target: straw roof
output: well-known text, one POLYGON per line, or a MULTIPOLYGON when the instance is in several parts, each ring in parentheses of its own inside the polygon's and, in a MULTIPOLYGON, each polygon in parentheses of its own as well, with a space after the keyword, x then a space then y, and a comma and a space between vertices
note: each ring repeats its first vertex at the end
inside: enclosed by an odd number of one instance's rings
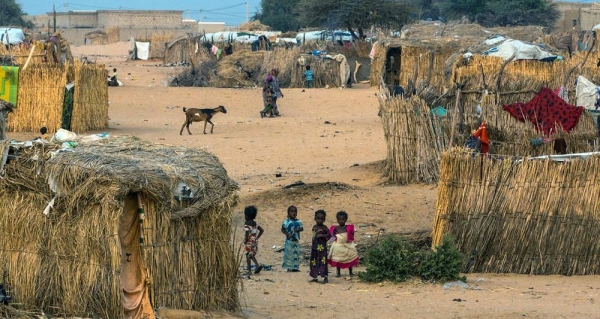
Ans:
MULTIPOLYGON (((216 156, 204 151, 167 145, 154 144, 131 136, 117 136, 79 145, 71 152, 60 152, 46 162, 48 179, 59 197, 68 195, 73 203, 92 194, 100 187, 109 187, 116 198, 123 198, 129 193, 141 193, 149 199, 168 207, 163 207, 171 212, 171 219, 194 216, 207 209, 222 202, 238 189, 238 185, 227 176, 227 172, 216 156), (184 207, 174 198, 174 194, 184 184, 192 190, 191 205, 184 207)), ((43 146, 45 154, 56 150, 58 145, 43 146)), ((34 170, 29 174, 37 174, 34 170)))

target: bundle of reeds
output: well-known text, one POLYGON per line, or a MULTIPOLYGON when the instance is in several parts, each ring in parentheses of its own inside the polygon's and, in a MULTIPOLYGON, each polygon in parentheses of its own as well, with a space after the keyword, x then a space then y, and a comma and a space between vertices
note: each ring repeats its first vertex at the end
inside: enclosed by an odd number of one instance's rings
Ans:
POLYGON ((445 137, 439 120, 432 115, 429 108, 422 99, 414 96, 408 99, 403 99, 399 97, 390 97, 386 90, 381 89, 379 97, 381 119, 387 144, 387 154, 384 175, 391 181, 398 184, 423 183, 436 183, 439 175, 439 159, 445 144, 445 137))
POLYGON ((247 50, 235 51, 234 49, 233 54, 226 56, 222 56, 217 65, 217 75, 211 77, 211 85, 218 87, 254 87, 261 83, 261 76, 264 65, 265 55, 269 53, 268 51, 255 51, 247 50))
POLYGON ((600 251, 595 239, 600 219, 598 215, 600 201, 596 195, 600 192, 600 157, 596 156, 586 159, 563 162, 524 159, 519 162, 510 157, 504 159, 475 156, 457 149, 443 154, 441 164, 438 198, 432 236, 433 245, 439 244, 445 234, 454 235, 459 249, 467 256, 464 265, 465 271, 536 274, 595 275, 600 274, 600 266, 597 262, 600 251))
MULTIPOLYGON (((118 136, 91 143, 81 143, 71 152, 63 152, 50 159, 50 153, 61 146, 53 144, 35 144, 30 148, 10 148, 11 160, 4 168, 4 174, 0 180, 0 230, 3 235, 0 245, 0 266, 6 271, 5 284, 20 308, 41 310, 48 314, 60 316, 115 318, 123 317, 121 274, 122 264, 127 262, 126 252, 120 251, 118 230, 120 217, 124 212, 124 204, 131 195, 139 194, 146 217, 141 224, 143 230, 140 245, 142 260, 138 261, 150 277, 137 279, 150 283, 150 298, 154 306, 188 309, 238 310, 238 264, 231 242, 232 207, 236 200, 237 184, 231 180, 217 158, 203 151, 148 143, 133 137, 118 136), (173 197, 184 184, 193 191, 188 198, 173 197), (54 205, 45 216, 42 212, 54 197, 54 205)), ((7 142, 0 145, 2 152, 9 146, 7 142)))
POLYGON ((297 60, 303 49, 299 47, 294 47, 292 48, 276 48, 272 51, 266 52, 262 64, 260 74, 260 83, 271 70, 275 68, 279 70, 279 77, 278 75, 279 82, 282 87, 290 86, 292 82, 292 74, 297 65, 297 60))
POLYGON ((76 61, 74 67, 74 78, 75 84, 73 102, 73 111, 70 126, 72 131, 81 133, 88 131, 108 128, 108 90, 105 70, 104 65, 86 64, 76 61))

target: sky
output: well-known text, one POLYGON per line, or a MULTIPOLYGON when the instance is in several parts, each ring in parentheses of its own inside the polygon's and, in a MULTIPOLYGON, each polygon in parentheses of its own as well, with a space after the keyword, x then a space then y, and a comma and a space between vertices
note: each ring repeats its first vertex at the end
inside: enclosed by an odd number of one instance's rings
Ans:
POLYGON ((248 15, 250 19, 260 6, 260 0, 169 0, 171 1, 162 0, 75 0, 75 2, 69 2, 57 0, 15 0, 21 7, 23 12, 29 15, 38 15, 52 12, 53 5, 57 12, 62 12, 82 10, 176 10, 185 11, 181 17, 185 19, 193 19, 197 21, 218 22, 224 22, 228 25, 237 25, 246 22, 246 1, 248 4, 248 15))

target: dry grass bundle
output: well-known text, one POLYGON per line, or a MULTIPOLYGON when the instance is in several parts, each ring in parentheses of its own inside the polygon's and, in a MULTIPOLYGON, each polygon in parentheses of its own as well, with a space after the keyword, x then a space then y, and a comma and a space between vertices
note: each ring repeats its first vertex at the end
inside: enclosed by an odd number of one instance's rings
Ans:
POLYGON ((83 64, 77 61, 74 66, 74 80, 76 84, 74 88, 73 105, 73 110, 71 120, 71 131, 78 132, 84 132, 88 131, 108 128, 108 88, 106 84, 106 75, 104 65, 88 64, 83 64))
POLYGON ((455 237, 458 248, 467 256, 473 257, 471 262, 464 261, 465 271, 534 274, 593 275, 600 274, 600 267, 597 261, 600 251, 595 239, 600 219, 597 213, 600 209, 600 201, 596 195, 600 192, 600 157, 596 156, 585 160, 575 160, 563 163, 546 160, 526 160, 516 163, 509 158, 505 159, 486 158, 463 153, 459 150, 454 150, 442 156, 438 197, 432 242, 439 245, 444 234, 450 234, 455 237))
POLYGON ((378 41, 373 44, 375 50, 374 57, 371 63, 371 73, 370 80, 371 86, 380 86, 384 83, 381 83, 382 75, 385 73, 386 63, 387 48, 382 41, 378 41))
POLYGON ((260 74, 260 83, 272 69, 277 68, 279 71, 278 81, 279 79, 280 86, 285 87, 290 86, 292 82, 292 74, 296 67, 298 58, 302 52, 302 48, 298 47, 291 48, 276 48, 272 51, 269 51, 265 53, 260 74))
POLYGON ((245 23, 241 24, 239 28, 244 31, 266 31, 270 30, 270 27, 261 23, 259 20, 255 20, 245 23))
POLYGON ((64 88, 67 82, 67 67, 60 65, 50 64, 52 65, 45 64, 41 65, 31 65, 27 69, 19 71, 18 100, 18 106, 8 118, 8 130, 14 132, 38 132, 40 127, 46 126, 50 132, 54 132, 61 127, 62 119, 62 108, 64 96, 64 88))
POLYGON ((107 39, 108 43, 115 43, 120 41, 120 28, 118 27, 108 27, 104 29, 107 36, 107 39))
POLYGON ((14 298, 24 307, 41 310, 52 315, 114 318, 123 317, 119 274, 121 259, 117 230, 125 199, 130 194, 141 194, 146 217, 144 221, 142 255, 150 277, 152 305, 185 309, 223 309, 233 311, 239 309, 237 285, 238 263, 231 245, 231 208, 236 200, 237 184, 231 180, 217 158, 203 151, 148 143, 132 137, 121 136, 79 145, 71 152, 63 152, 48 160, 48 152, 56 149, 58 145, 35 144, 32 148, 10 149, 11 160, 5 167, 4 179, 0 179, 0 225, 4 240, 0 242, 0 265, 8 274, 7 283, 14 298), (192 199, 176 201, 173 191, 181 188, 181 182, 192 189, 192 199), (41 213, 54 196, 54 207, 47 216, 41 213), (46 180, 52 181, 57 193, 51 191, 46 180))
POLYGON ((232 55, 224 56, 222 57, 217 66, 217 76, 213 76, 211 79, 211 85, 218 87, 254 87, 261 83, 261 77, 263 65, 265 57, 269 52, 265 51, 252 51, 244 50, 236 51, 234 50, 232 55))
POLYGON ((29 57, 30 53, 32 54, 29 64, 30 65, 43 63, 44 59, 44 44, 39 42, 34 42, 33 47, 33 52, 31 52, 33 46, 25 45, 21 45, 12 47, 9 52, 6 46, 0 44, 0 56, 5 56, 7 57, 12 56, 13 60, 16 65, 24 65, 29 57))
POLYGON ((439 121, 431 115, 429 108, 422 99, 414 96, 408 99, 390 98, 386 90, 381 90, 379 98, 381 119, 387 144, 387 154, 384 175, 391 181, 399 184, 422 183, 437 183, 439 172, 439 158, 445 144, 439 121))

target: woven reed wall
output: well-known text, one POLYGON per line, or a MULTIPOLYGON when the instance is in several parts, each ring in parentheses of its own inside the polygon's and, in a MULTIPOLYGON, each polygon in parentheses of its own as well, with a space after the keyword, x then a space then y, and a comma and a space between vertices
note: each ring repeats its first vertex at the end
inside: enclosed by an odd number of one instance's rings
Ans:
POLYGON ((436 50, 425 47, 419 47, 403 46, 401 53, 401 58, 399 74, 399 84, 405 88, 409 87, 409 79, 416 87, 420 82, 425 81, 429 78, 429 85, 440 88, 446 86, 445 69, 446 60, 453 54, 450 52, 445 52, 442 50, 436 50), (433 54, 433 61, 430 59, 433 54))
POLYGON ((148 227, 144 227, 144 236, 148 242, 143 248, 143 253, 146 257, 146 265, 152 278, 151 293, 151 302, 154 307, 165 307, 177 309, 196 309, 237 311, 239 306, 238 293, 239 257, 234 251, 231 239, 233 197, 219 206, 211 208, 196 217, 174 220, 170 220, 168 213, 160 211, 159 206, 150 202, 148 206, 147 219, 148 227))
POLYGON ((387 155, 384 170, 384 176, 396 184, 425 183, 436 183, 439 175, 439 158, 446 142, 444 134, 440 134, 441 126, 439 121, 431 116, 429 108, 422 99, 414 96, 409 99, 391 98, 381 90, 379 99, 380 103, 381 118, 387 145, 387 155))
POLYGON ((383 43, 378 41, 372 45, 375 47, 375 54, 372 60, 371 65, 371 73, 370 78, 371 82, 371 86, 381 86, 381 78, 384 74, 384 69, 386 64, 386 60, 387 48, 383 44, 383 43))
POLYGON ((75 66, 69 65, 41 64, 28 66, 25 70, 19 69, 18 104, 13 113, 8 118, 8 131, 15 132, 38 132, 41 126, 45 126, 51 134, 56 131, 62 126, 62 111, 65 89, 67 82, 76 81, 75 89, 72 121, 71 126, 72 130, 79 133, 91 130, 103 129, 108 127, 108 90, 104 65, 89 64, 83 65, 77 61, 75 66))
POLYGON ((600 246, 596 237, 600 229, 600 157, 562 163, 538 160, 516 163, 511 159, 490 159, 454 151, 444 153, 442 157, 436 214, 433 226, 433 245, 439 244, 444 234, 454 235, 459 249, 467 256, 464 271, 481 272, 537 274, 588 275, 600 275, 600 246), (470 256, 474 261, 468 263, 470 256))
POLYGON ((92 130, 96 130, 108 128, 108 89, 105 70, 103 65, 86 64, 84 65, 77 61, 74 66, 75 83, 73 101, 73 111, 71 121, 71 130, 75 132, 80 133, 92 130))
POLYGON ((38 132, 41 126, 46 126, 50 132, 54 132, 61 127, 62 117, 62 108, 64 96, 64 88, 67 82, 67 69, 60 65, 50 64, 52 65, 31 65, 26 70, 19 69, 18 100, 18 104, 14 111, 7 119, 8 131, 15 132, 38 132))

